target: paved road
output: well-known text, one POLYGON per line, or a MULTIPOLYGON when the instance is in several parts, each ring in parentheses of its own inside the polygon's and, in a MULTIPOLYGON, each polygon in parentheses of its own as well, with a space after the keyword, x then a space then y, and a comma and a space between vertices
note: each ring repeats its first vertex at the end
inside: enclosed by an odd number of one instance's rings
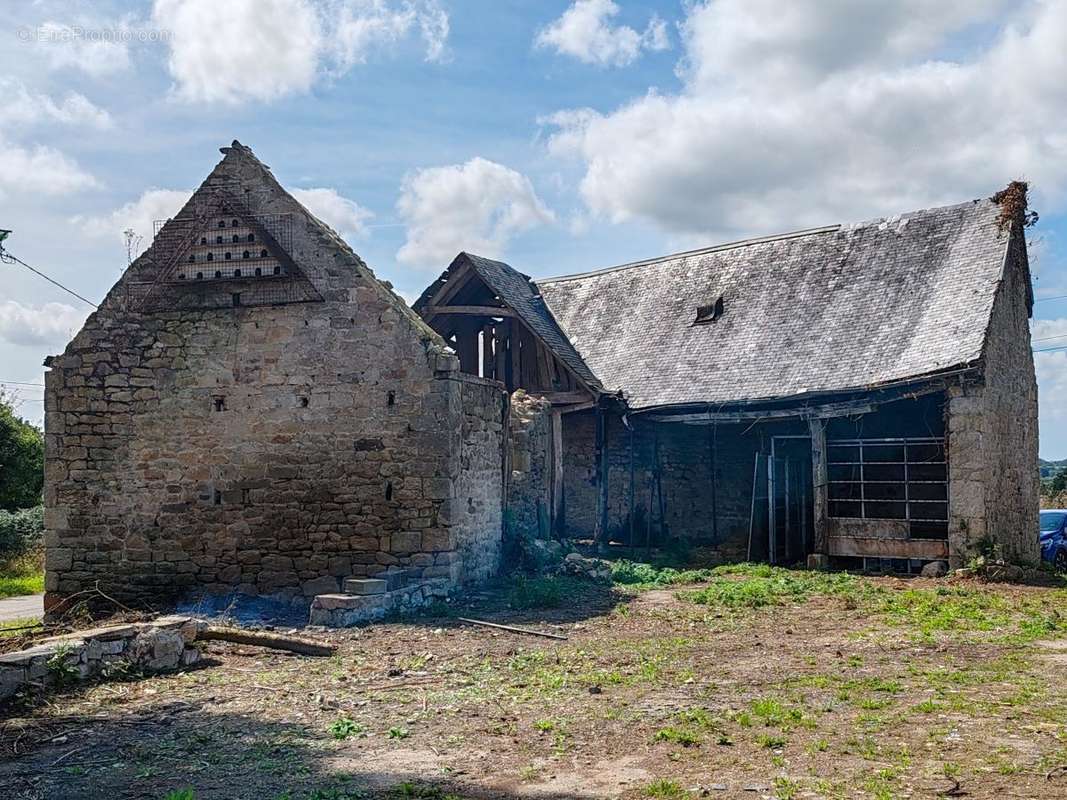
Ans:
POLYGON ((0 599, 0 622, 28 618, 39 618, 43 616, 43 595, 30 595, 0 599))

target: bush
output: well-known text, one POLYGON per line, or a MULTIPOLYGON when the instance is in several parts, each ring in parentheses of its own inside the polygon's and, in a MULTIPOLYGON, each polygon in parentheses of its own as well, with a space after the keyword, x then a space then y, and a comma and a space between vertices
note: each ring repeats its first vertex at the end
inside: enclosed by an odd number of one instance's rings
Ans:
POLYGON ((43 436, 41 430, 15 415, 10 397, 0 390, 0 509, 12 511, 41 504, 44 459, 43 436))
POLYGON ((545 577, 529 578, 520 574, 514 578, 508 594, 508 601, 513 609, 522 610, 556 608, 562 605, 566 588, 563 580, 559 578, 545 577))
POLYGON ((36 550, 41 546, 44 526, 43 515, 43 505, 12 512, 0 510, 0 563, 16 560, 36 550))

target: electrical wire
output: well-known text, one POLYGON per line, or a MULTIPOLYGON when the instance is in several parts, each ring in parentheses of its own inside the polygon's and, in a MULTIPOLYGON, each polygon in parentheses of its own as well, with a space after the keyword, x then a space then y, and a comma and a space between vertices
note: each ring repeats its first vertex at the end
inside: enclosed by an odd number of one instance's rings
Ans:
POLYGON ((16 263, 24 267, 71 295, 93 307, 98 309, 98 305, 91 301, 47 275, 31 266, 9 252, 0 247, 0 259, 7 263, 16 263))

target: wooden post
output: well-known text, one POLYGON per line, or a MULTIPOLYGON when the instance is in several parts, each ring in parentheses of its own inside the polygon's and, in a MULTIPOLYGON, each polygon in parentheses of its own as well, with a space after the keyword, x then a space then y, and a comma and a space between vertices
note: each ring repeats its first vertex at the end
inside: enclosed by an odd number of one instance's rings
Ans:
POLYGON ((551 413, 552 453, 552 462, 551 485, 552 489, 551 504, 551 528, 553 535, 561 535, 562 520, 563 490, 564 492, 562 421, 562 413, 554 408, 551 413))
POLYGON ((478 329, 469 323, 456 324, 457 347, 461 371, 468 374, 478 374, 478 329))
POLYGON ((597 549, 602 550, 606 547, 608 540, 607 524, 608 518, 608 479, 609 475, 608 456, 608 443, 606 417, 604 409, 598 405, 596 412, 596 445, 598 468, 598 493, 597 516, 594 539, 597 549))
POLYGON ((493 378, 496 380, 506 384, 506 365, 507 361, 506 346, 506 321, 502 321, 494 324, 493 331, 494 371, 493 378))
POLYGON ((522 386, 520 368, 520 326, 517 320, 508 320, 508 347, 510 359, 509 391, 513 392, 522 386))
POLYGON ((493 327, 491 323, 487 323, 481 327, 482 341, 482 377, 489 379, 493 377, 495 362, 493 347, 494 342, 493 327))
POLYGON ((813 495, 813 514, 814 554, 828 555, 828 485, 827 454, 825 428, 825 421, 818 418, 809 418, 809 425, 811 444, 813 495))

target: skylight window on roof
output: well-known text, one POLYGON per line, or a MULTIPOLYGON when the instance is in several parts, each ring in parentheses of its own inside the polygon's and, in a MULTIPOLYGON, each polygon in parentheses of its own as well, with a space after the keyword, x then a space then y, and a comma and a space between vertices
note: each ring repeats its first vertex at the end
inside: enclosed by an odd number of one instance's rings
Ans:
POLYGON ((713 304, 698 306, 696 310, 696 317, 693 324, 705 324, 717 321, 724 314, 724 303, 723 296, 720 295, 713 304))

